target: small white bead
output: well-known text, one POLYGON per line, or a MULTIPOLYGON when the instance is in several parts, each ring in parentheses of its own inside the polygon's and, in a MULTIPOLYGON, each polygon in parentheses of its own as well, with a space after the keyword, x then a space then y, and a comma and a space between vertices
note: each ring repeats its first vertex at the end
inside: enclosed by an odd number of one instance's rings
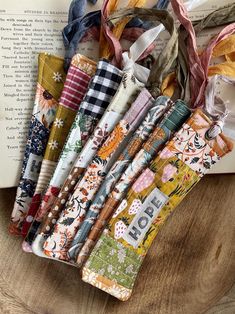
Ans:
POLYGON ((27 216, 26 220, 29 224, 30 223, 33 221, 33 217, 31 216, 27 216))

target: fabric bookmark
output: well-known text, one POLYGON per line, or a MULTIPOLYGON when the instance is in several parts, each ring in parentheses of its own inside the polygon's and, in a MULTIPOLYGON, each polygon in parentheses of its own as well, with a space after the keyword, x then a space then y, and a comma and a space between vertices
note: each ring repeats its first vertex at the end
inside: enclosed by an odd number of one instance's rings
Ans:
POLYGON ((65 79, 65 73, 63 69, 64 59, 45 53, 40 53, 38 59, 38 79, 36 91, 36 95, 34 104, 33 113, 30 125, 23 162, 22 170, 13 211, 11 217, 11 222, 9 226, 9 232, 12 234, 19 235, 21 234, 22 224, 26 216, 34 194, 41 167, 42 161, 45 151, 53 122, 55 117, 59 99, 62 91, 65 79))
MULTIPOLYGON (((85 94, 91 77, 95 74, 96 66, 95 62, 79 54, 73 58, 71 65, 67 74, 66 79, 53 125, 51 131, 41 169, 35 193, 26 218, 23 224, 21 233, 25 236, 36 213, 38 218, 44 214, 44 206, 48 206, 55 198, 58 195, 59 189, 58 187, 49 185, 50 179, 52 178, 58 162, 59 157, 70 129, 75 118, 77 112, 85 94), (42 194, 45 192, 42 203, 41 205, 42 194), (48 186, 50 187, 45 191, 48 186)), ((25 240, 28 243, 35 232, 38 226, 39 221, 37 219, 33 221, 32 226, 25 240)), ((23 247, 28 251, 28 245, 24 242, 23 247)))
POLYGON ((218 138, 215 144, 209 144, 205 138, 205 134, 213 123, 198 109, 169 143, 145 171, 140 176, 133 185, 113 216, 108 226, 97 243, 82 271, 83 273, 82 279, 87 282, 105 291, 123 301, 127 300, 131 295, 136 278, 144 258, 159 230, 171 212, 183 199, 200 180, 222 156, 228 153, 232 149, 232 144, 223 137, 218 138), (220 149, 216 149, 218 144, 220 149))

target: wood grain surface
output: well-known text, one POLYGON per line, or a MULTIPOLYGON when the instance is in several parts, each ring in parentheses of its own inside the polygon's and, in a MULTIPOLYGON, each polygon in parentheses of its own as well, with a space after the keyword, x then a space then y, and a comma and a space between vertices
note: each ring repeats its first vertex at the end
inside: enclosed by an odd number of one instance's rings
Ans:
POLYGON ((145 261, 137 282, 132 298, 126 302, 121 302, 106 294, 82 282, 77 269, 61 263, 40 258, 31 254, 23 253, 21 249, 22 239, 7 235, 7 227, 14 200, 15 189, 0 190, 0 313, 19 314, 35 313, 40 314, 99 314, 104 313, 127 314, 142 313, 179 314, 184 313, 235 314, 235 249, 234 243, 235 235, 235 175, 218 175, 216 176, 206 176, 177 208, 168 220, 158 235, 145 261))

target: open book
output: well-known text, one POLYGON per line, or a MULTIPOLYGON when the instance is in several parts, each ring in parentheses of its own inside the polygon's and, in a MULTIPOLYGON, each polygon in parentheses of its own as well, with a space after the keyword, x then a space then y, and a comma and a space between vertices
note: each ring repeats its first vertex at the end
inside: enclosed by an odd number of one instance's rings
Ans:
MULTIPOLYGON (((0 0, 0 26, 1 34, 0 57, 0 98, 1 102, 0 111, 0 130, 1 134, 0 147, 1 156, 0 179, 0 188, 16 186, 19 178, 29 124, 32 112, 37 74, 37 57, 38 53, 44 51, 63 56, 64 52, 61 31, 67 23, 68 10, 71 0, 28 0, 20 1, 10 0, 6 1, 0 0)), ((212 11, 221 5, 221 0, 208 0, 206 4, 198 8, 190 14, 193 19, 199 19, 212 11)), ((235 172, 235 152, 220 163, 215 170, 217 172, 235 172)), ((89 47, 85 44, 81 44, 79 51, 84 54, 96 58, 98 45, 89 47)), ((221 88, 221 93, 231 100, 235 98, 235 89, 228 86, 221 88)), ((88 10, 94 10, 100 7, 103 1, 99 0, 95 6, 88 5, 88 10)), ((157 1, 149 0, 145 2, 147 7, 152 7, 157 1)), ((208 40, 209 33, 207 34, 203 33, 200 40, 208 40)), ((224 0, 223 5, 233 2, 233 0, 224 0)), ((125 1, 121 1, 120 5, 125 7, 125 1)), ((235 106, 232 110, 235 114, 235 106)))

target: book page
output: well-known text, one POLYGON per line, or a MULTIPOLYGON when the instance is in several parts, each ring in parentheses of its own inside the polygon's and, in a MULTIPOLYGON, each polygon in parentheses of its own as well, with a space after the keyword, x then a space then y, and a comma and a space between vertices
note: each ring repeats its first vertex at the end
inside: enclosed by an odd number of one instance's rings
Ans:
MULTIPOLYGON (((26 0, 19 1, 11 0, 6 1, 0 0, 0 35, 1 39, 0 46, 0 125, 1 137, 0 144, 1 156, 0 179, 0 187, 7 187, 16 186, 18 183, 28 130, 34 102, 34 96, 37 77, 37 57, 39 52, 45 51, 54 54, 64 56, 64 51, 61 31, 67 23, 68 11, 71 0, 36 0, 32 1, 26 0)), ((221 0, 208 0, 207 2, 189 14, 192 19, 197 20, 203 17, 220 6, 221 0)), ((78 46, 80 52, 94 59, 98 59, 98 43, 82 43, 78 46)), ((215 170, 222 172, 235 172, 235 152, 224 159, 215 170)), ((214 29, 204 32, 199 37, 199 42, 200 46, 207 42, 212 36, 218 32, 218 29, 214 29)), ((230 86, 222 87, 224 83, 219 83, 221 87, 221 93, 230 99, 234 99, 234 89, 230 86)), ((160 52, 162 46, 166 41, 168 36, 165 31, 160 37, 156 50, 160 52)), ((103 1, 99 0, 95 6, 88 5, 87 11, 99 9, 103 1)), ((153 0, 148 0, 145 5, 150 8, 157 3, 153 0)), ((121 0, 119 6, 124 7, 127 0, 121 0)), ((233 2, 233 0, 226 0, 222 2, 225 5, 233 2)), ((235 114, 235 106, 231 105, 231 109, 235 114)))
MULTIPOLYGON (((64 56, 64 50, 61 32, 68 22, 68 10, 72 0, 23 0, 19 1, 11 0, 0 0, 0 35, 1 39, 0 46, 0 125, 1 135, 0 146, 1 156, 0 179, 0 188, 15 186, 18 184, 28 131, 30 121, 34 102, 35 89, 37 80, 37 58, 39 52, 46 52, 57 55, 64 56)), ((99 59, 99 43, 91 40, 80 44, 77 51, 95 60, 99 59)), ((95 5, 87 4, 86 12, 99 9, 104 1, 99 0, 95 5)), ((128 0, 121 0, 118 7, 125 7, 128 0)))
MULTIPOLYGON (((63 29, 68 23, 68 10, 72 0, 23 0, 19 1, 13 0, 0 0, 0 98, 1 102, 0 109, 0 125, 1 135, 0 146, 1 156, 0 179, 0 188, 15 186, 18 184, 28 131, 30 121, 34 102, 35 89, 37 80, 37 58, 39 52, 46 52, 64 57, 64 47, 61 33, 63 29)), ((79 52, 95 60, 99 58, 98 52, 99 48, 98 42, 91 41, 79 43, 78 52, 79 52)), ((99 9, 104 1, 100 0, 94 5, 88 3, 86 10, 87 12, 99 9)), ((120 6, 125 6, 127 0, 121 0, 120 6)))
POLYGON ((37 58, 39 52, 44 51, 54 54, 63 56, 64 52, 61 31, 67 22, 69 0, 52 1, 44 0, 24 0, 20 1, 10 0, 6 1, 0 0, 0 70, 0 121, 1 139, 0 143, 1 155, 0 182, 0 187, 8 187, 17 185, 21 166, 22 159, 24 152, 29 123, 31 118, 37 77, 37 58))

